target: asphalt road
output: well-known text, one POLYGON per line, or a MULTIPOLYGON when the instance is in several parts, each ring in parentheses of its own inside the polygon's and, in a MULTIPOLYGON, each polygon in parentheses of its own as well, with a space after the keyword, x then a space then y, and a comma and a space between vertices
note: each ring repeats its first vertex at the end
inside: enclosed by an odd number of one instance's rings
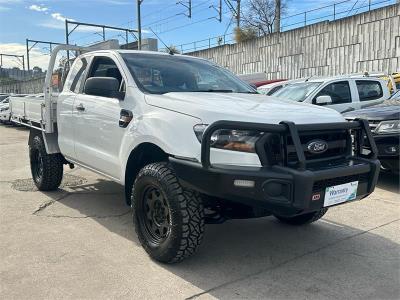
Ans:
POLYGON ((400 215, 399 178, 391 175, 381 176, 378 187, 373 195, 365 200, 331 208, 322 220, 310 226, 296 227, 281 224, 271 217, 258 219, 229 221, 221 225, 207 225, 204 243, 195 256, 179 264, 165 265, 152 261, 142 249, 134 232, 129 208, 125 206, 122 187, 104 178, 78 168, 71 170, 65 167, 66 181, 58 191, 45 193, 35 190, 31 182, 27 148, 28 131, 22 127, 0 126, 0 299, 109 299, 113 298, 180 299, 185 298, 262 299, 400 299, 400 215))

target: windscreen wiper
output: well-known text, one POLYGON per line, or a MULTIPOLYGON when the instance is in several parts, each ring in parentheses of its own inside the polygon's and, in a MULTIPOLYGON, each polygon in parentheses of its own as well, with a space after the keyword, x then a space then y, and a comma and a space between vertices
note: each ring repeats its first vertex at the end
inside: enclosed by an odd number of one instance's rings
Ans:
POLYGON ((236 92, 239 93, 252 94, 260 94, 258 92, 248 91, 244 92, 236 92))

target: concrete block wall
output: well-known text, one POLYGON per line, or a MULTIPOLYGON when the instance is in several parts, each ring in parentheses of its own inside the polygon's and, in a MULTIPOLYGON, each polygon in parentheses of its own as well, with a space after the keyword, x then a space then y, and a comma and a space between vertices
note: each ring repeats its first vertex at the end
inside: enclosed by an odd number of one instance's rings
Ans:
POLYGON ((46 77, 37 77, 39 78, 35 78, 27 80, 10 83, 6 83, 0 84, 0 92, 3 93, 9 93, 26 94, 43 93, 43 89, 45 78, 46 77))
POLYGON ((276 33, 250 41, 217 47, 190 53, 188 55, 207 58, 229 69, 237 74, 248 74, 265 72, 267 79, 287 78, 292 79, 310 76, 327 76, 368 71, 381 71, 389 73, 400 70, 400 4, 395 4, 386 7, 334 21, 327 21, 280 33, 276 33))

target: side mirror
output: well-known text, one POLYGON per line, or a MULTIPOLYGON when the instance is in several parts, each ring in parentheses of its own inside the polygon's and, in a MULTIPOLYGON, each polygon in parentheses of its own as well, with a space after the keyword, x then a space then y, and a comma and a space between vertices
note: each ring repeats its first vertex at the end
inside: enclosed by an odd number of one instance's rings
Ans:
POLYGON ((323 105, 332 104, 332 100, 330 96, 328 95, 324 95, 322 96, 318 96, 316 99, 315 104, 319 105, 323 105))
POLYGON ((108 77, 91 77, 86 80, 84 88, 84 93, 88 95, 100 96, 112 98, 117 98, 121 100, 124 98, 124 93, 119 91, 120 86, 119 82, 116 78, 108 77))

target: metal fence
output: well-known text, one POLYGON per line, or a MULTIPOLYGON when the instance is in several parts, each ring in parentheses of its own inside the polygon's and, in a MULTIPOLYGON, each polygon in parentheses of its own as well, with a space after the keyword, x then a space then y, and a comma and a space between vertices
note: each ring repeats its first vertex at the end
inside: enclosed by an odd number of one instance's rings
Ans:
MULTIPOLYGON (((340 2, 336 2, 332 4, 295 14, 287 16, 281 18, 281 32, 290 30, 317 23, 325 21, 333 21, 375 9, 391 5, 396 3, 396 0, 345 0, 340 2)), ((228 44, 235 44, 234 34, 233 32, 226 34, 175 46, 180 53, 188 53, 211 48, 228 44)), ((165 51, 165 49, 160 49, 160 51, 165 51)))

